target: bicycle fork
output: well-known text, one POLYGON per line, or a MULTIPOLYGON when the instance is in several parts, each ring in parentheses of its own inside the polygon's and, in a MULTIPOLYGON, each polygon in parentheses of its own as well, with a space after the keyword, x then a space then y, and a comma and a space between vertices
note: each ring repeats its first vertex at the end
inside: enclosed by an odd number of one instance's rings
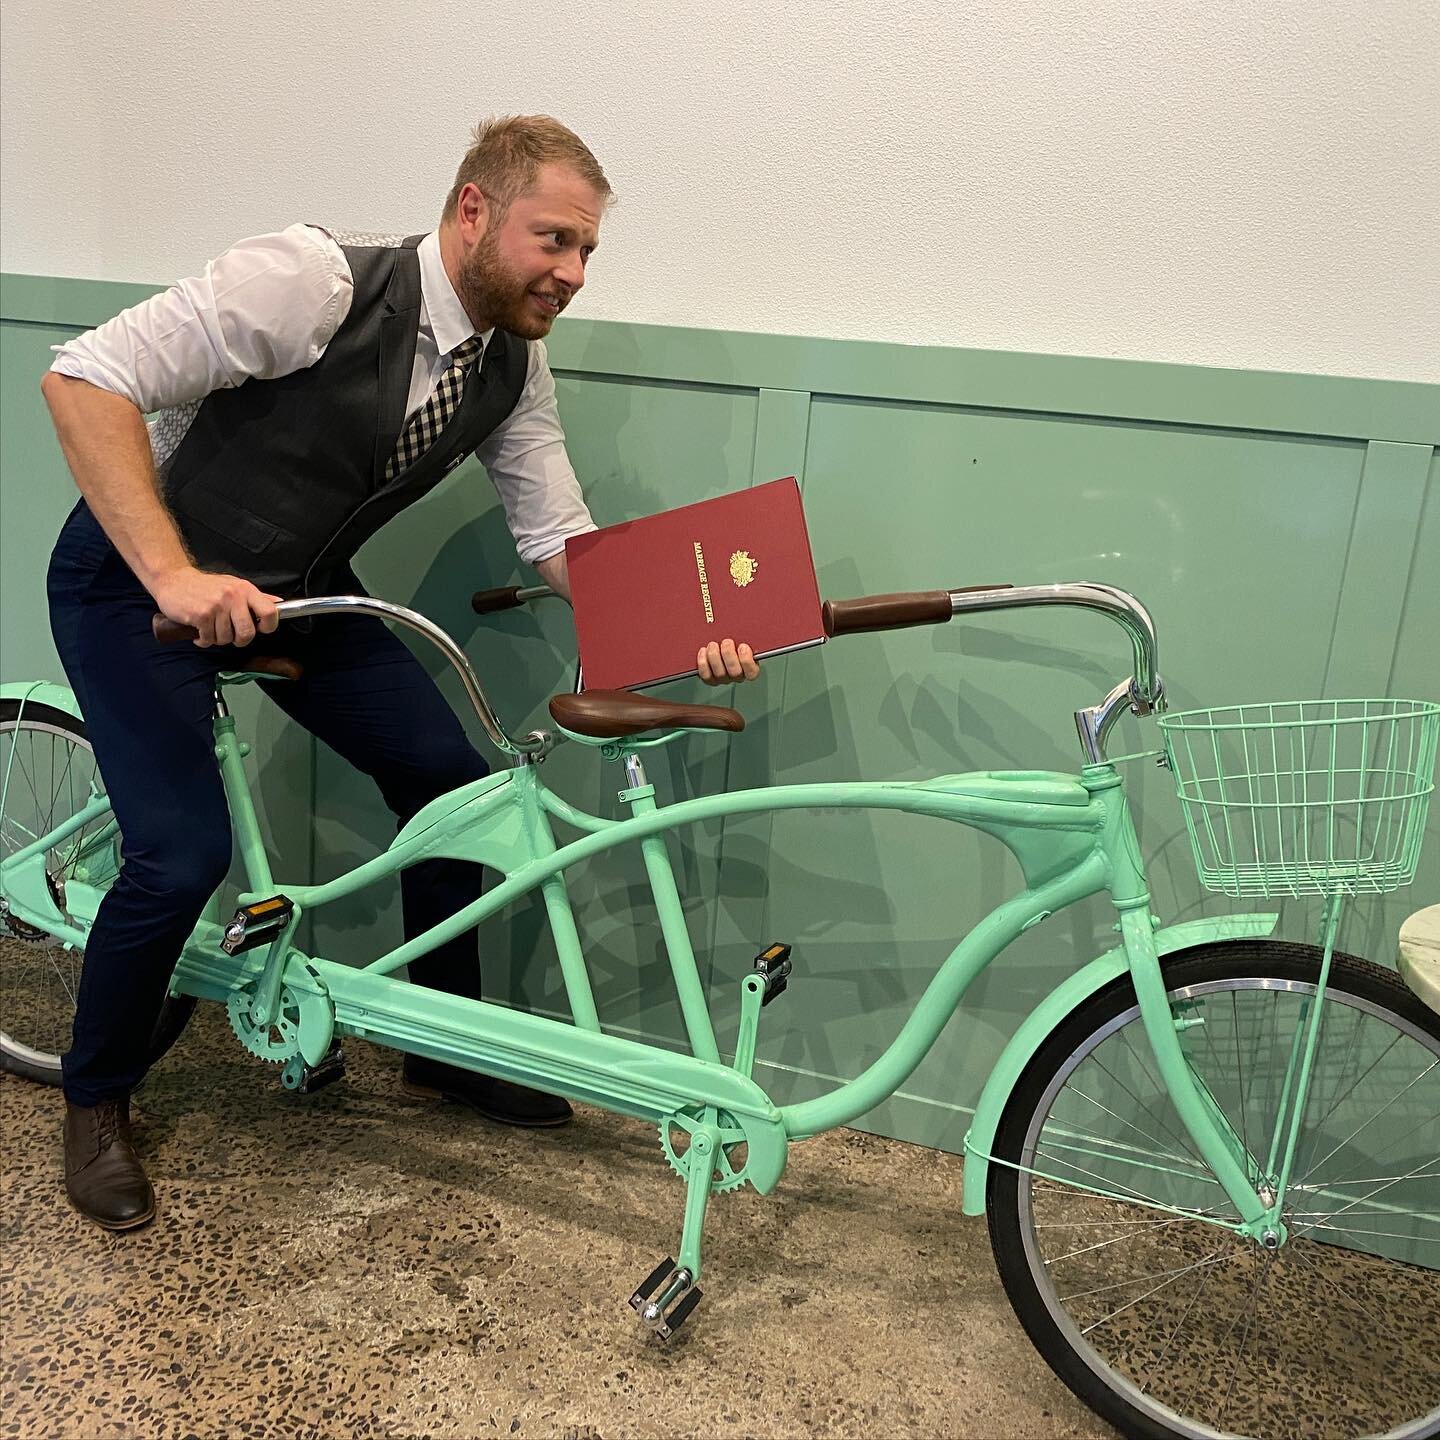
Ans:
MULTIPOLYGON (((1166 1088, 1188 1136, 1241 1219, 1235 1229, 1268 1249, 1278 1249, 1288 1237, 1281 1216, 1308 1091, 1341 901, 1336 896, 1327 901, 1324 931, 1324 956, 1316 998, 1299 1023, 1286 1070, 1280 1116, 1268 1155, 1263 1162, 1251 1152, 1184 1054, 1179 1033, 1195 1022, 1171 1009, 1154 940, 1154 919, 1130 809, 1121 796, 1108 817, 1103 842, 1111 863, 1110 892, 1120 913, 1120 928, 1144 1030, 1166 1088)), ((1088 787, 1097 792, 1120 786, 1112 767, 1096 768, 1084 776, 1088 787)))
POLYGON ((1278 1209, 1271 1200, 1265 1178, 1213 1098, 1191 1069, 1180 1043, 1179 1030, 1189 1022, 1173 1013, 1167 994, 1153 937, 1154 926, 1147 896, 1121 905, 1121 931, 1139 1004, 1142 1023, 1168 1093, 1191 1140, 1242 1219, 1240 1230, 1269 1248, 1278 1248, 1284 1237, 1278 1226, 1278 1209))
POLYGON ((1314 998, 1303 1001, 1281 1085, 1276 1124, 1267 1155, 1262 1159, 1249 1150, 1184 1054, 1178 1034, 1191 1022, 1171 1010, 1154 945, 1147 902, 1122 910, 1121 926, 1144 1027, 1165 1084, 1191 1139, 1241 1217, 1237 1230, 1269 1249, 1278 1249, 1288 1237, 1282 1216, 1307 1103, 1322 1021, 1326 989, 1343 903, 1342 895, 1327 897, 1321 928, 1323 954, 1314 998))

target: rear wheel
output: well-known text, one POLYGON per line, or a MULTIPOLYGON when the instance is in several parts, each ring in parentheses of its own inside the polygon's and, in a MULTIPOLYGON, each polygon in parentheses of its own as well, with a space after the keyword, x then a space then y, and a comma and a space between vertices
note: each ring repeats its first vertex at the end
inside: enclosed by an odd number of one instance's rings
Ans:
MULTIPOLYGON (((1178 1119, 1142 1029, 1134 988, 1126 976, 1079 1007, 1042 1046, 1016 1086, 997 1132, 986 1200, 994 1254, 1016 1314, 1051 1367, 1077 1395, 1128 1436, 1434 1437, 1440 1425, 1440 1107, 1440 1021, 1385 968, 1336 954, 1323 1000, 1320 1042, 1284 1204, 1285 1239, 1272 1251, 1224 1226, 1240 1218, 1178 1119)), ((1321 952, 1309 946, 1240 941, 1198 948, 1161 963, 1185 1056, 1263 1176, 1275 1177, 1287 1127, 1282 1099, 1295 1036, 1314 1006, 1321 952)))
MULTIPOLYGON (((83 721, 47 705, 0 699, 0 784, 4 793, 0 814, 0 860, 8 858, 57 827, 89 801, 92 786, 102 787, 83 721)), ((67 948, 59 938, 0 909, 0 1069, 55 1086, 62 1080, 60 1055, 69 1048, 84 951, 67 948)), ((112 814, 95 818, 47 852, 45 866, 49 891, 62 912, 83 892, 92 900, 106 891, 119 872, 121 839, 112 814)), ((167 997, 151 1039, 151 1063, 176 1041, 194 1007, 194 997, 167 997)))

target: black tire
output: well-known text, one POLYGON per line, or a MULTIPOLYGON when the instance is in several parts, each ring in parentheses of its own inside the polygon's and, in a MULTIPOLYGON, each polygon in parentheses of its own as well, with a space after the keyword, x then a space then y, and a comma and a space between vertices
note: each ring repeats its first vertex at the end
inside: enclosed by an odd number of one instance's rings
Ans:
MULTIPOLYGON (((1273 1252, 1212 1223, 1152 1208, 1168 1185, 1180 1211, 1225 1217, 1207 1204, 1219 1184, 1175 1144, 1178 1116, 1152 1103, 1120 1049, 1138 1002, 1128 975, 1084 1002, 1043 1043, 1013 1090, 996 1133, 987 1186, 987 1215, 996 1265, 1016 1315, 1047 1363, 1077 1396, 1125 1435, 1153 1440, 1220 1435, 1432 1437, 1440 1433, 1440 1369, 1433 1346, 1440 1305, 1440 1238, 1433 1218, 1440 1213, 1440 1020, 1390 970, 1337 952, 1326 989, 1321 1046, 1297 1155, 1285 1202, 1286 1242, 1273 1252), (1417 1206, 1383 1223, 1348 1214, 1381 1190, 1417 1206), (1362 1116, 1361 1174, 1340 1168, 1352 1151, 1324 1150, 1352 1121, 1362 1116), (1397 1112, 1380 1119, 1406 1089, 1387 1074, 1392 1065, 1422 1087, 1405 1100, 1420 1122, 1407 1136, 1397 1112), (1103 1101, 1124 1093, 1136 1102, 1125 1119, 1103 1101), (1082 1173, 1104 1179, 1109 1198, 1083 1189, 1082 1173), (1393 1148, 1383 1127, 1402 1130, 1400 1157, 1379 1159, 1393 1148), (1362 1075, 1374 1045, 1383 1059, 1362 1075), (1347 1037, 1352 1056, 1336 1058, 1347 1037)), ((1262 1129, 1272 1083, 1298 1025, 1281 1028, 1280 1016, 1305 1015, 1322 956, 1315 947, 1262 940, 1202 945, 1161 962, 1178 1018, 1198 1027, 1186 1053, 1253 1154, 1265 1154, 1278 1122, 1262 1129), (1237 1090, 1213 1082, 1225 1075, 1230 1014, 1241 1070, 1237 1090), (1256 1041, 1248 1078, 1243 1069, 1242 1000, 1246 1032, 1256 1041), (1256 1057, 1272 1052, 1278 1057, 1264 1075, 1256 1057)))
MULTIPOLYGON (((64 951, 66 976, 59 976, 64 999, 52 992, 43 998, 44 1021, 41 1032, 23 1032, 27 1007, 7 992, 6 976, 16 985, 45 965, 38 957, 59 955, 58 941, 10 918, 0 918, 0 1000, 0 1070, 40 1083, 58 1086, 62 1081, 60 1045, 66 1039, 73 1016, 73 993, 84 954, 64 951)), ((42 704, 3 698, 0 702, 0 778, 10 774, 12 790, 5 796, 13 811, 19 806, 26 776, 22 758, 25 744, 45 735, 52 751, 65 750, 67 761, 62 780, 81 762, 76 778, 87 782, 95 772, 93 754, 83 722, 64 711, 42 704)), ((174 1045, 194 1010, 195 996, 166 997, 152 1034, 148 1064, 153 1064, 174 1045)), ((0 858, 17 850, 25 834, 0 815, 0 858)), ((32 784, 29 794, 38 806, 41 800, 32 784)), ((54 824, 63 818, 63 812, 50 816, 54 824)), ((83 786, 77 792, 82 799, 86 792, 83 786)))

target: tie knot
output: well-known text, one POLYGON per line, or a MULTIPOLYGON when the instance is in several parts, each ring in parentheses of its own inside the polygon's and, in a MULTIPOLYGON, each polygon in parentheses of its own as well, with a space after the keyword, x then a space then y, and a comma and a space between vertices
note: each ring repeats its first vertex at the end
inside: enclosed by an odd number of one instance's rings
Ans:
POLYGON ((452 353, 450 364, 452 367, 467 368, 479 353, 482 348, 482 339, 477 335, 472 335, 458 345, 452 353))

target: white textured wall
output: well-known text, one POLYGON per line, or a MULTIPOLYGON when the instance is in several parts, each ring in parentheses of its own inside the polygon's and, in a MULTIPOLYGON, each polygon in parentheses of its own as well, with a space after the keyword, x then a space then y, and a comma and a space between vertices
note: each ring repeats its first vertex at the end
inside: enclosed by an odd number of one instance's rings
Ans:
POLYGON ((662 4, 657 0, 428 0, 403 5, 376 0, 143 0, 98 7, 89 0, 3 0, 3 267, 24 272, 161 282, 193 269, 235 237, 302 219, 371 230, 429 227, 475 117, 493 111, 548 110, 572 124, 599 154, 620 194, 577 314, 628 321, 1425 380, 1440 379, 1440 0, 897 0, 893 3, 662 4))

